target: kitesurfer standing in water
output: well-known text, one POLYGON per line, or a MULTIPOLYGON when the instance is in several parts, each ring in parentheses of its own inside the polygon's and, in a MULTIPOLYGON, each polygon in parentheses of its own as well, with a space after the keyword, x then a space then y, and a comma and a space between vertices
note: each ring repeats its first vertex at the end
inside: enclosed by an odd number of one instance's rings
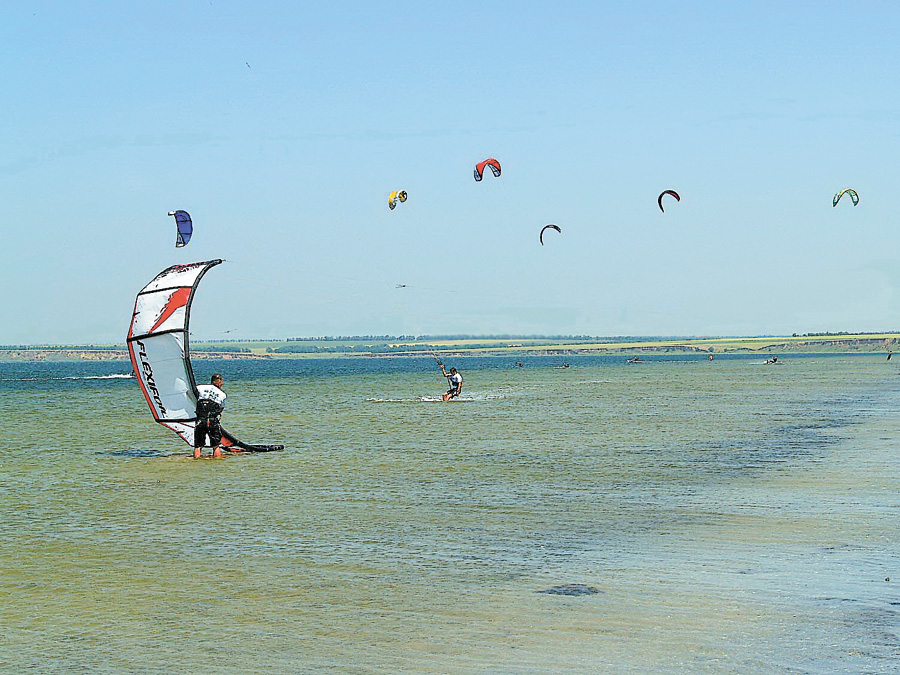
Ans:
POLYGON ((211 378, 211 385, 198 385, 198 399, 196 411, 197 417, 197 424, 195 428, 193 457, 199 460, 207 435, 213 450, 213 459, 222 457, 220 446, 222 434, 219 418, 225 407, 226 395, 222 388, 224 379, 220 373, 214 373, 211 378))
POLYGON ((459 396, 461 391, 463 380, 462 376, 457 371, 455 367, 451 367, 449 375, 446 371, 443 364, 441 362, 440 366, 443 376, 447 378, 450 386, 450 389, 445 393, 442 396, 444 402, 459 396))

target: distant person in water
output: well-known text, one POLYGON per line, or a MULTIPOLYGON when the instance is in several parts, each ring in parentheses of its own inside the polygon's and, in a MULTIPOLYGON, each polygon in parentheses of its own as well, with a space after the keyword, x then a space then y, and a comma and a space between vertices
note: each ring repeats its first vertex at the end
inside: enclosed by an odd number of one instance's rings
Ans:
POLYGON ((887 356, 887 359, 888 361, 891 360, 892 352, 890 349, 887 356))
POLYGON ((222 455, 220 447, 222 435, 222 431, 219 418, 225 407, 226 401, 226 395, 223 389, 223 378, 221 374, 215 372, 211 378, 211 385, 198 385, 198 399, 196 411, 197 419, 197 424, 195 428, 193 457, 199 460, 208 435, 209 442, 213 449, 212 457, 219 459, 222 455))
POLYGON ((443 401, 448 401, 459 396, 462 388, 463 380, 462 376, 457 371, 455 367, 451 367, 449 374, 445 369, 444 365, 440 364, 441 371, 444 377, 446 377, 450 386, 447 392, 442 395, 443 401))

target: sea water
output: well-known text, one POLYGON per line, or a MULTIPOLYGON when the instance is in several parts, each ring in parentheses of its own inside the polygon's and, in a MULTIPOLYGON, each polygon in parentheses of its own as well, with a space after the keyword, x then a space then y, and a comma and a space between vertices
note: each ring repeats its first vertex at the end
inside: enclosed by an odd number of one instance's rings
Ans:
POLYGON ((625 357, 566 357, 538 357, 447 360, 464 374, 463 402, 434 403, 447 386, 431 359, 195 361, 198 382, 220 370, 230 399, 222 424, 242 441, 285 444, 285 451, 195 462, 179 438, 154 422, 126 362, 0 364, 0 669, 13 672, 536 672, 895 672, 900 669, 900 485, 896 450, 900 420, 900 372, 882 356, 783 356, 780 365, 762 365, 763 358, 646 357, 643 364, 625 364, 625 357))

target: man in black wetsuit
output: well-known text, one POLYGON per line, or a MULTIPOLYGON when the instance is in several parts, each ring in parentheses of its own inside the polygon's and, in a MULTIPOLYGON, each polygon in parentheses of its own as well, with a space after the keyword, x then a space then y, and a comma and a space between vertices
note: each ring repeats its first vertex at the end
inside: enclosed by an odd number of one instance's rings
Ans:
POLYGON ((463 380, 462 376, 457 371, 455 367, 450 367, 450 372, 448 375, 442 363, 440 366, 442 373, 447 379, 450 387, 446 393, 442 395, 443 401, 447 401, 451 399, 459 396, 461 391, 463 380))
POLYGON ((222 388, 224 379, 220 373, 214 373, 211 378, 211 385, 198 385, 197 424, 195 428, 193 458, 199 459, 207 437, 213 449, 212 457, 217 458, 222 457, 220 446, 222 435, 222 431, 219 418, 225 407, 226 395, 222 388))

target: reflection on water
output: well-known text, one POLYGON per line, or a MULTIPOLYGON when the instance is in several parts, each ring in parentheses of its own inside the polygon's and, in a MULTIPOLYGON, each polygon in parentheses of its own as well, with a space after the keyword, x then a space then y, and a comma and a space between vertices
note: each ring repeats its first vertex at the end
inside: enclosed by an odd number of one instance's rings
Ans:
POLYGON ((615 359, 569 357, 572 367, 560 371, 555 360, 457 360, 471 402, 445 405, 419 399, 439 396, 445 383, 428 359, 203 363, 204 370, 225 372, 230 400, 226 427, 247 441, 284 442, 285 452, 196 462, 176 436, 152 422, 134 381, 118 377, 122 364, 1 364, 0 591, 0 666, 9 670, 276 671, 319 670, 468 672, 549 670, 803 672, 891 672, 900 655, 897 582, 898 484, 893 446, 900 407, 895 366, 877 357, 790 357, 777 369, 746 359, 652 360, 638 368, 615 359))
POLYGON ((167 451, 149 448, 129 448, 120 450, 112 450, 100 454, 106 454, 110 456, 117 457, 146 458, 180 456, 185 454, 172 451, 167 451))

